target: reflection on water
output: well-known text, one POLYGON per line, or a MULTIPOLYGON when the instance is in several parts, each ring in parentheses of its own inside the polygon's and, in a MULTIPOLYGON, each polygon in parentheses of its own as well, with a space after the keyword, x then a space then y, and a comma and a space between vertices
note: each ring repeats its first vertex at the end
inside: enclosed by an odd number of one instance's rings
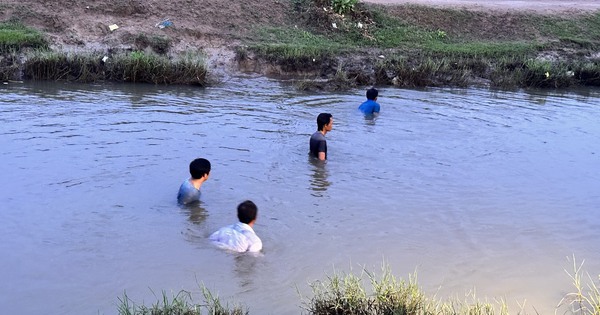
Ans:
POLYGON ((380 114, 366 114, 368 115, 364 115, 364 117, 365 125, 370 126, 374 126, 376 122, 376 120, 379 115, 380 114))
POLYGON ((331 183, 328 179, 327 161, 322 161, 311 156, 310 155, 308 159, 311 166, 311 170, 310 187, 312 191, 311 195, 317 197, 323 197, 323 193, 326 192, 331 183))
POLYGON ((190 222, 197 225, 201 224, 205 221, 208 216, 208 212, 206 210, 202 205, 202 201, 198 202, 194 202, 189 204, 184 205, 180 205, 182 211, 188 218, 190 222))
MULTIPOLYGON (((293 87, 263 78, 240 78, 209 89, 144 85, 69 85, 50 83, 0 86, 0 174, 0 221, 4 223, 0 233, 0 303, 5 313, 44 314, 114 313, 117 293, 127 289, 128 294, 160 290, 193 289, 200 280, 209 288, 249 306, 253 314, 299 314, 297 287, 306 294, 308 281, 324 278, 324 271, 350 265, 379 266, 383 257, 397 276, 404 277, 418 266, 420 282, 429 293, 460 294, 475 286, 480 296, 507 297, 507 301, 526 300, 542 314, 549 314, 570 285, 563 272, 566 256, 580 257, 592 273, 600 270, 600 254, 596 245, 600 240, 600 173, 596 171, 600 162, 600 92, 496 91, 468 89, 386 90, 381 113, 372 119, 358 114, 355 107, 364 99, 364 91, 316 95, 295 92, 293 87), (256 230, 264 245, 264 256, 236 255, 218 250, 206 238, 222 226, 236 222, 235 206, 248 198, 260 206, 256 230), (178 207, 175 196, 183 178, 188 178, 187 165, 196 156, 207 156, 213 165, 210 180, 202 188, 201 202, 190 207, 178 207), (328 163, 307 157, 307 139, 314 130, 314 119, 319 112, 332 112, 336 121, 333 132, 328 133, 328 163)), ((156 298, 150 294, 136 300, 153 303, 156 298)))
POLYGON ((234 271, 239 282, 242 292, 251 288, 257 275, 256 271, 257 265, 260 260, 261 254, 259 253, 233 253, 234 261, 234 271))

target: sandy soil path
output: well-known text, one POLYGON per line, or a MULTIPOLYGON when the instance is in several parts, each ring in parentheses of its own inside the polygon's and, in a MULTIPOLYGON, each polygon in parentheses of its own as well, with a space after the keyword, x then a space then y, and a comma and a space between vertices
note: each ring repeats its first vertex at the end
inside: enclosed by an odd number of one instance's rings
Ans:
POLYGON ((516 11, 533 11, 541 13, 581 12, 600 10, 600 0, 579 0, 575 1, 561 0, 469 0, 362 0, 366 2, 384 4, 404 4, 408 3, 432 6, 445 7, 465 7, 470 9, 481 10, 516 11))

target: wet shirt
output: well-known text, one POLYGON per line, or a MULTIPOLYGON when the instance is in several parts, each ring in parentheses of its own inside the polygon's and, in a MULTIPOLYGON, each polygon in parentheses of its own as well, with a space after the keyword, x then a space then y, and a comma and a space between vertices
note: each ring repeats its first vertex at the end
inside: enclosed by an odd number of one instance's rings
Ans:
POLYGON ((259 252, 262 248, 262 242, 249 225, 244 223, 238 222, 238 223, 228 226, 222 228, 210 235, 210 240, 217 246, 221 248, 238 252, 259 252))
POLYGON ((189 179, 184 181, 180 187, 178 194, 177 199, 180 204, 189 204, 198 201, 200 196, 200 190, 195 188, 189 179))
POLYGON ((357 108, 363 113, 363 114, 368 115, 375 113, 379 113, 380 111, 380 105, 376 102, 372 100, 368 100, 364 102, 357 108))
POLYGON ((310 147, 310 155, 318 158, 318 153, 320 152, 324 152, 325 154, 325 158, 327 158, 327 145, 325 137, 320 131, 317 131, 311 136, 309 145, 310 147))

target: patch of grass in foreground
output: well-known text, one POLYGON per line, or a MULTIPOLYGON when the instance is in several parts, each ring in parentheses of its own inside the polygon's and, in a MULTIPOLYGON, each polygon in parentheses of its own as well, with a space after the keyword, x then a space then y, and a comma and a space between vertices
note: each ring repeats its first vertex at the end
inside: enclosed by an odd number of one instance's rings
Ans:
MULTIPOLYGON (((409 276, 408 280, 397 278, 392 274, 388 265, 383 263, 380 276, 363 268, 360 274, 334 272, 334 274, 321 281, 311 283, 312 297, 302 297, 302 309, 313 315, 339 315, 343 314, 360 315, 379 315, 384 314, 413 315, 510 315, 509 306, 503 298, 492 302, 482 301, 471 292, 464 299, 454 298, 442 300, 435 297, 428 297, 418 285, 416 273, 409 276)), ((149 314, 174 315, 200 315, 205 311, 211 315, 249 315, 248 309, 240 305, 223 305, 219 297, 212 294, 206 287, 202 286, 201 291, 205 301, 200 304, 194 303, 190 292, 182 291, 170 297, 164 291, 151 306, 138 305, 129 298, 125 292, 119 299, 118 309, 119 315, 145 315, 149 314)), ((565 270, 574 287, 574 292, 566 294, 556 307, 556 313, 566 315, 600 315, 600 274, 596 280, 582 270, 583 262, 579 263, 574 258, 567 258, 572 265, 572 271, 565 270)), ((517 314, 527 315, 523 304, 518 306, 517 314)))
POLYGON ((26 47, 39 48, 47 48, 48 44, 43 35, 36 30, 25 26, 21 23, 12 21, 8 21, 4 22, 0 22, 0 54, 4 54, 13 51, 17 51, 17 52, 26 47))
POLYGON ((207 311, 207 314, 214 315, 248 315, 248 310, 239 305, 231 307, 228 305, 223 306, 218 296, 213 295, 206 287, 201 287, 204 300, 204 304, 196 304, 192 302, 191 292, 181 291, 169 298, 164 290, 162 296, 157 298, 157 302, 153 304, 149 307, 144 305, 138 305, 134 302, 124 293, 122 298, 119 298, 118 315, 199 315, 203 314, 203 310, 207 311))
MULTIPOLYGON (((456 298, 445 300, 427 297, 418 286, 416 274, 410 276, 408 281, 399 279, 392 275, 388 266, 384 264, 380 277, 363 269, 360 275, 335 273, 323 281, 317 281, 311 284, 312 292, 312 297, 304 298, 303 303, 305 310, 314 315, 347 314, 375 315, 380 314, 411 314, 434 315, 510 315, 508 304, 503 300, 497 300, 492 303, 480 300, 473 294, 468 295, 463 301, 456 298), (366 284, 370 284, 369 290, 366 284)), ((555 309, 563 314, 586 315, 600 315, 600 286, 588 275, 587 283, 582 283, 582 264, 578 264, 572 259, 574 272, 567 272, 572 281, 575 288, 575 292, 567 294, 555 309)), ((516 314, 527 314, 521 304, 516 314)))

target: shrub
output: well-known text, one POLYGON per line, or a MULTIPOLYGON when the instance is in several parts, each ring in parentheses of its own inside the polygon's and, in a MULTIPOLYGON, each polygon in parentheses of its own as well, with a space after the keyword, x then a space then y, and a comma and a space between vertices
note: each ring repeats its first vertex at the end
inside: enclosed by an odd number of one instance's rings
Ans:
POLYGON ((346 14, 353 10, 355 6, 358 2, 358 0, 332 0, 331 3, 333 9, 336 13, 341 14, 346 14))
POLYGON ((25 26, 21 23, 12 21, 13 22, 4 22, 0 23, 0 55, 12 51, 19 51, 26 47, 37 48, 48 48, 48 43, 42 34, 36 30, 25 26))

